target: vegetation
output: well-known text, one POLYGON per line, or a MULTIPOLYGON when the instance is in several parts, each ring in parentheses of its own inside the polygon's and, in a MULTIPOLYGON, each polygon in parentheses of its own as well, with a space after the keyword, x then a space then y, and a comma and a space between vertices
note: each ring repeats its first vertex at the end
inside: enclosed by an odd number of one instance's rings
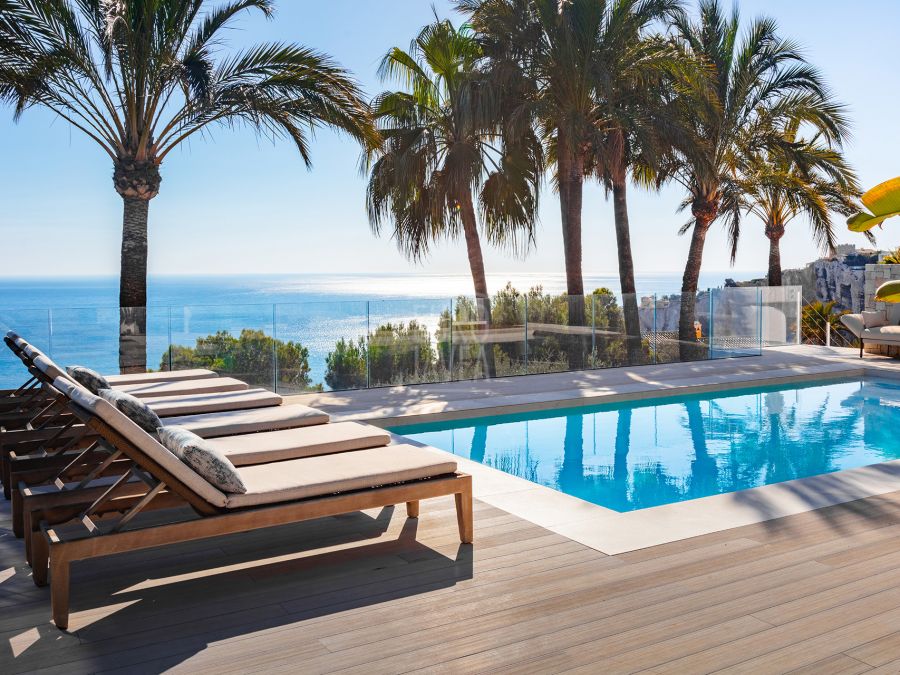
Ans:
POLYGON ((840 320, 841 312, 835 311, 836 301, 823 302, 817 301, 802 306, 801 324, 803 339, 808 343, 825 345, 826 341, 826 335, 827 327, 830 326, 830 332, 834 338, 840 337, 840 340, 835 339, 835 343, 841 345, 845 343, 850 344, 855 341, 854 337, 846 330, 840 320))
MULTIPOLYGON (((809 140, 798 137, 799 120, 791 119, 781 134, 784 145, 761 149, 747 159, 745 171, 738 180, 741 190, 739 197, 743 210, 757 216, 765 226, 765 233, 770 242, 768 286, 782 286, 782 274, 779 242, 785 233, 786 226, 798 216, 805 215, 811 224, 813 238, 825 252, 833 254, 836 241, 830 213, 837 212, 848 216, 855 212, 856 201, 860 195, 860 190, 854 173, 831 143, 820 141, 820 134, 809 140)), ((731 231, 732 263, 736 257, 740 228, 735 226, 731 231)))
POLYGON ((275 340, 260 330, 243 329, 237 338, 225 330, 197 339, 194 347, 172 345, 162 356, 160 366, 162 371, 202 368, 237 377, 254 386, 271 387, 276 379, 276 363, 278 386, 298 390, 311 389, 309 358, 309 350, 298 342, 275 340))
MULTIPOLYGON (((489 330, 477 321, 477 310, 472 298, 460 297, 453 304, 452 321, 450 311, 442 312, 433 338, 423 326, 416 322, 382 325, 366 337, 356 341, 341 339, 328 355, 325 383, 333 389, 438 381, 484 377, 488 370, 485 353, 491 352, 497 375, 505 376, 529 373, 565 371, 568 367, 568 355, 563 341, 569 321, 569 296, 546 294, 541 287, 536 287, 523 294, 508 284, 491 298, 493 322, 489 330)), ((626 341, 623 334, 624 316, 614 294, 604 287, 585 299, 582 311, 591 323, 587 332, 592 339, 583 358, 589 367, 599 368, 627 364, 626 341)), ((644 363, 650 357, 646 345, 642 345, 640 359, 634 363, 644 363)))
POLYGON ((120 367, 123 371, 146 370, 146 281, 149 203, 160 191, 160 166, 170 152, 188 139, 219 126, 247 125, 262 134, 286 138, 295 145, 305 163, 310 166, 310 131, 323 125, 343 130, 370 148, 379 140, 367 108, 353 79, 327 56, 298 45, 275 43, 258 45, 227 57, 220 55, 225 35, 238 15, 250 9, 272 17, 274 0, 240 0, 223 4, 204 0, 122 0, 117 2, 50 0, 3 0, 0 4, 0 97, 13 101, 16 118, 31 106, 44 106, 96 142, 114 163, 113 183, 124 204, 120 289, 120 367))

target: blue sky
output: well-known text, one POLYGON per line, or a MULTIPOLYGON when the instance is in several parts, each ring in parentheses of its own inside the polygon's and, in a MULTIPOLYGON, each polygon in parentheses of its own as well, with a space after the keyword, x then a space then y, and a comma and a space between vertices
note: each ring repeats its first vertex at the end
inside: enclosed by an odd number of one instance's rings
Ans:
MULTIPOLYGON (((357 272, 426 271, 432 273, 468 273, 463 243, 442 244, 422 266, 407 263, 388 238, 375 238, 369 230, 364 207, 364 180, 358 169, 359 150, 352 141, 329 132, 319 132, 313 146, 313 171, 308 171, 286 141, 275 145, 245 129, 215 129, 211 140, 198 139, 169 155, 163 167, 163 189, 150 208, 150 274, 357 272)), ((117 275, 122 203, 112 188, 109 158, 89 140, 40 109, 29 110, 17 124, 7 108, 0 110, 0 241, 0 276, 45 275, 49 271, 24 253, 16 241, 38 243, 56 253, 54 274, 117 275)), ((792 0, 788 2, 743 1, 740 7, 745 18, 765 13, 777 19, 783 33, 800 41, 810 60, 822 70, 838 97, 850 106, 855 134, 846 152, 867 187, 900 173, 900 135, 897 122, 900 87, 898 82, 900 3, 887 0, 866 0, 851 4, 834 0, 792 0)), ((423 0, 280 0, 274 21, 247 14, 228 37, 234 47, 270 40, 296 41, 327 52, 353 72, 369 95, 382 90, 376 74, 378 61, 391 45, 405 46, 432 14, 431 4, 423 0)), ((630 202, 635 263, 639 272, 679 271, 683 267, 688 241, 676 233, 685 216, 674 212, 682 194, 673 186, 658 194, 632 190, 630 202)), ((486 251, 488 272, 562 272, 563 266, 558 200, 550 189, 544 191, 536 248, 523 260, 495 251, 486 251)), ((611 205, 595 183, 584 191, 584 270, 597 273, 617 270, 611 205)), ((768 248, 760 223, 747 221, 734 275, 766 269, 768 248)), ((816 257, 805 222, 794 222, 782 242, 784 266, 798 266, 816 257)), ((707 240, 705 271, 729 270, 725 238, 718 228, 707 240)), ((895 247, 900 241, 890 220, 878 244, 895 247)), ((450 2, 439 0, 435 5, 440 15, 449 15, 450 2)), ((865 243, 842 229, 841 241, 865 243)))

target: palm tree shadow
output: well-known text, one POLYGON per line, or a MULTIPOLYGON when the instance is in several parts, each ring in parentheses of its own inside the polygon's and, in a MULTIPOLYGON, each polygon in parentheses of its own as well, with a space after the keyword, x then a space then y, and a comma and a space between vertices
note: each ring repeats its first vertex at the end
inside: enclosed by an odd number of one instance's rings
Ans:
MULTIPOLYGON (((793 481, 777 484, 778 489, 795 501, 808 506, 809 510, 802 513, 805 517, 783 516, 773 501, 757 490, 752 490, 735 493, 735 502, 756 510, 764 519, 760 524, 771 534, 786 534, 803 535, 811 518, 823 522, 832 530, 844 536, 848 536, 859 532, 859 523, 878 523, 886 525, 900 522, 900 507, 893 501, 877 495, 839 503, 830 503, 845 498, 846 487, 838 473, 817 476, 814 484, 807 481, 793 481)), ((886 464, 869 468, 884 473, 900 484, 900 465, 886 464)))
POLYGON ((16 654, 7 642, 0 650, 0 663, 9 663, 16 672, 53 664, 52 643, 60 640, 72 650, 72 637, 81 643, 74 648, 77 660, 93 671, 136 664, 154 671, 176 666, 215 643, 342 612, 368 607, 450 587, 473 576, 473 547, 460 544, 452 558, 416 541, 418 519, 406 519, 396 539, 366 543, 385 534, 395 507, 387 507, 374 517, 362 513, 272 528, 268 537, 225 537, 206 542, 223 550, 214 558, 209 545, 203 550, 192 544, 153 549, 148 553, 165 552, 166 557, 148 561, 137 555, 125 554, 95 561, 83 569, 73 565, 72 601, 73 619, 78 612, 95 610, 102 617, 68 634, 46 622, 28 629, 34 635, 28 648, 16 654), (328 528, 345 531, 328 536, 328 528))

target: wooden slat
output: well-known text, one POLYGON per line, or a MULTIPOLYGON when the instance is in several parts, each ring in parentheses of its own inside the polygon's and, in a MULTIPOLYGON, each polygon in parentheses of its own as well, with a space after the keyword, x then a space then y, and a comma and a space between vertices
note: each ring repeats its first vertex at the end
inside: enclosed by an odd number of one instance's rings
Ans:
MULTIPOLYGON (((72 567, 72 633, 59 632, 49 624, 49 593, 32 585, 19 541, 0 531, 0 671, 91 672, 99 670, 201 672, 293 671, 378 673, 417 670, 432 672, 772 672, 825 673, 900 672, 900 493, 893 494, 610 558, 483 503, 475 503, 476 544, 462 555, 452 498, 423 502, 419 519, 406 520, 406 505, 320 519, 276 528, 119 555, 72 567)), ((8 506, 0 504, 0 526, 9 527, 8 506)))

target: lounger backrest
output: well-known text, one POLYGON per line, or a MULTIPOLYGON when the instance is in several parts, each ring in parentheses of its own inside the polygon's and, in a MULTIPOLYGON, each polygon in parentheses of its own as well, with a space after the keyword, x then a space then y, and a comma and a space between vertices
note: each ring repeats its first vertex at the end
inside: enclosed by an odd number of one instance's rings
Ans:
POLYGON ((29 343, 25 343, 22 349, 26 355, 32 360, 38 357, 44 357, 50 359, 43 352, 29 343))
POLYGON ((19 335, 15 332, 12 330, 8 330, 6 333, 6 338, 11 339, 9 340, 16 341, 17 339, 21 339, 19 335))
MULTIPOLYGON (((54 381, 53 386, 78 406, 99 418, 115 431, 127 439, 138 451, 170 474, 186 488, 211 505, 219 508, 224 507, 227 501, 226 495, 210 484, 163 446, 153 437, 139 427, 125 415, 107 401, 92 394, 84 388, 72 382, 68 378, 60 377, 54 381)), ((146 470, 152 473, 149 467, 138 459, 138 463, 146 470)), ((170 489, 180 492, 177 485, 169 485, 170 489)))
POLYGON ((61 369, 50 359, 43 355, 38 355, 32 359, 33 365, 48 378, 51 382, 61 378, 71 382, 71 380, 65 372, 61 369))

